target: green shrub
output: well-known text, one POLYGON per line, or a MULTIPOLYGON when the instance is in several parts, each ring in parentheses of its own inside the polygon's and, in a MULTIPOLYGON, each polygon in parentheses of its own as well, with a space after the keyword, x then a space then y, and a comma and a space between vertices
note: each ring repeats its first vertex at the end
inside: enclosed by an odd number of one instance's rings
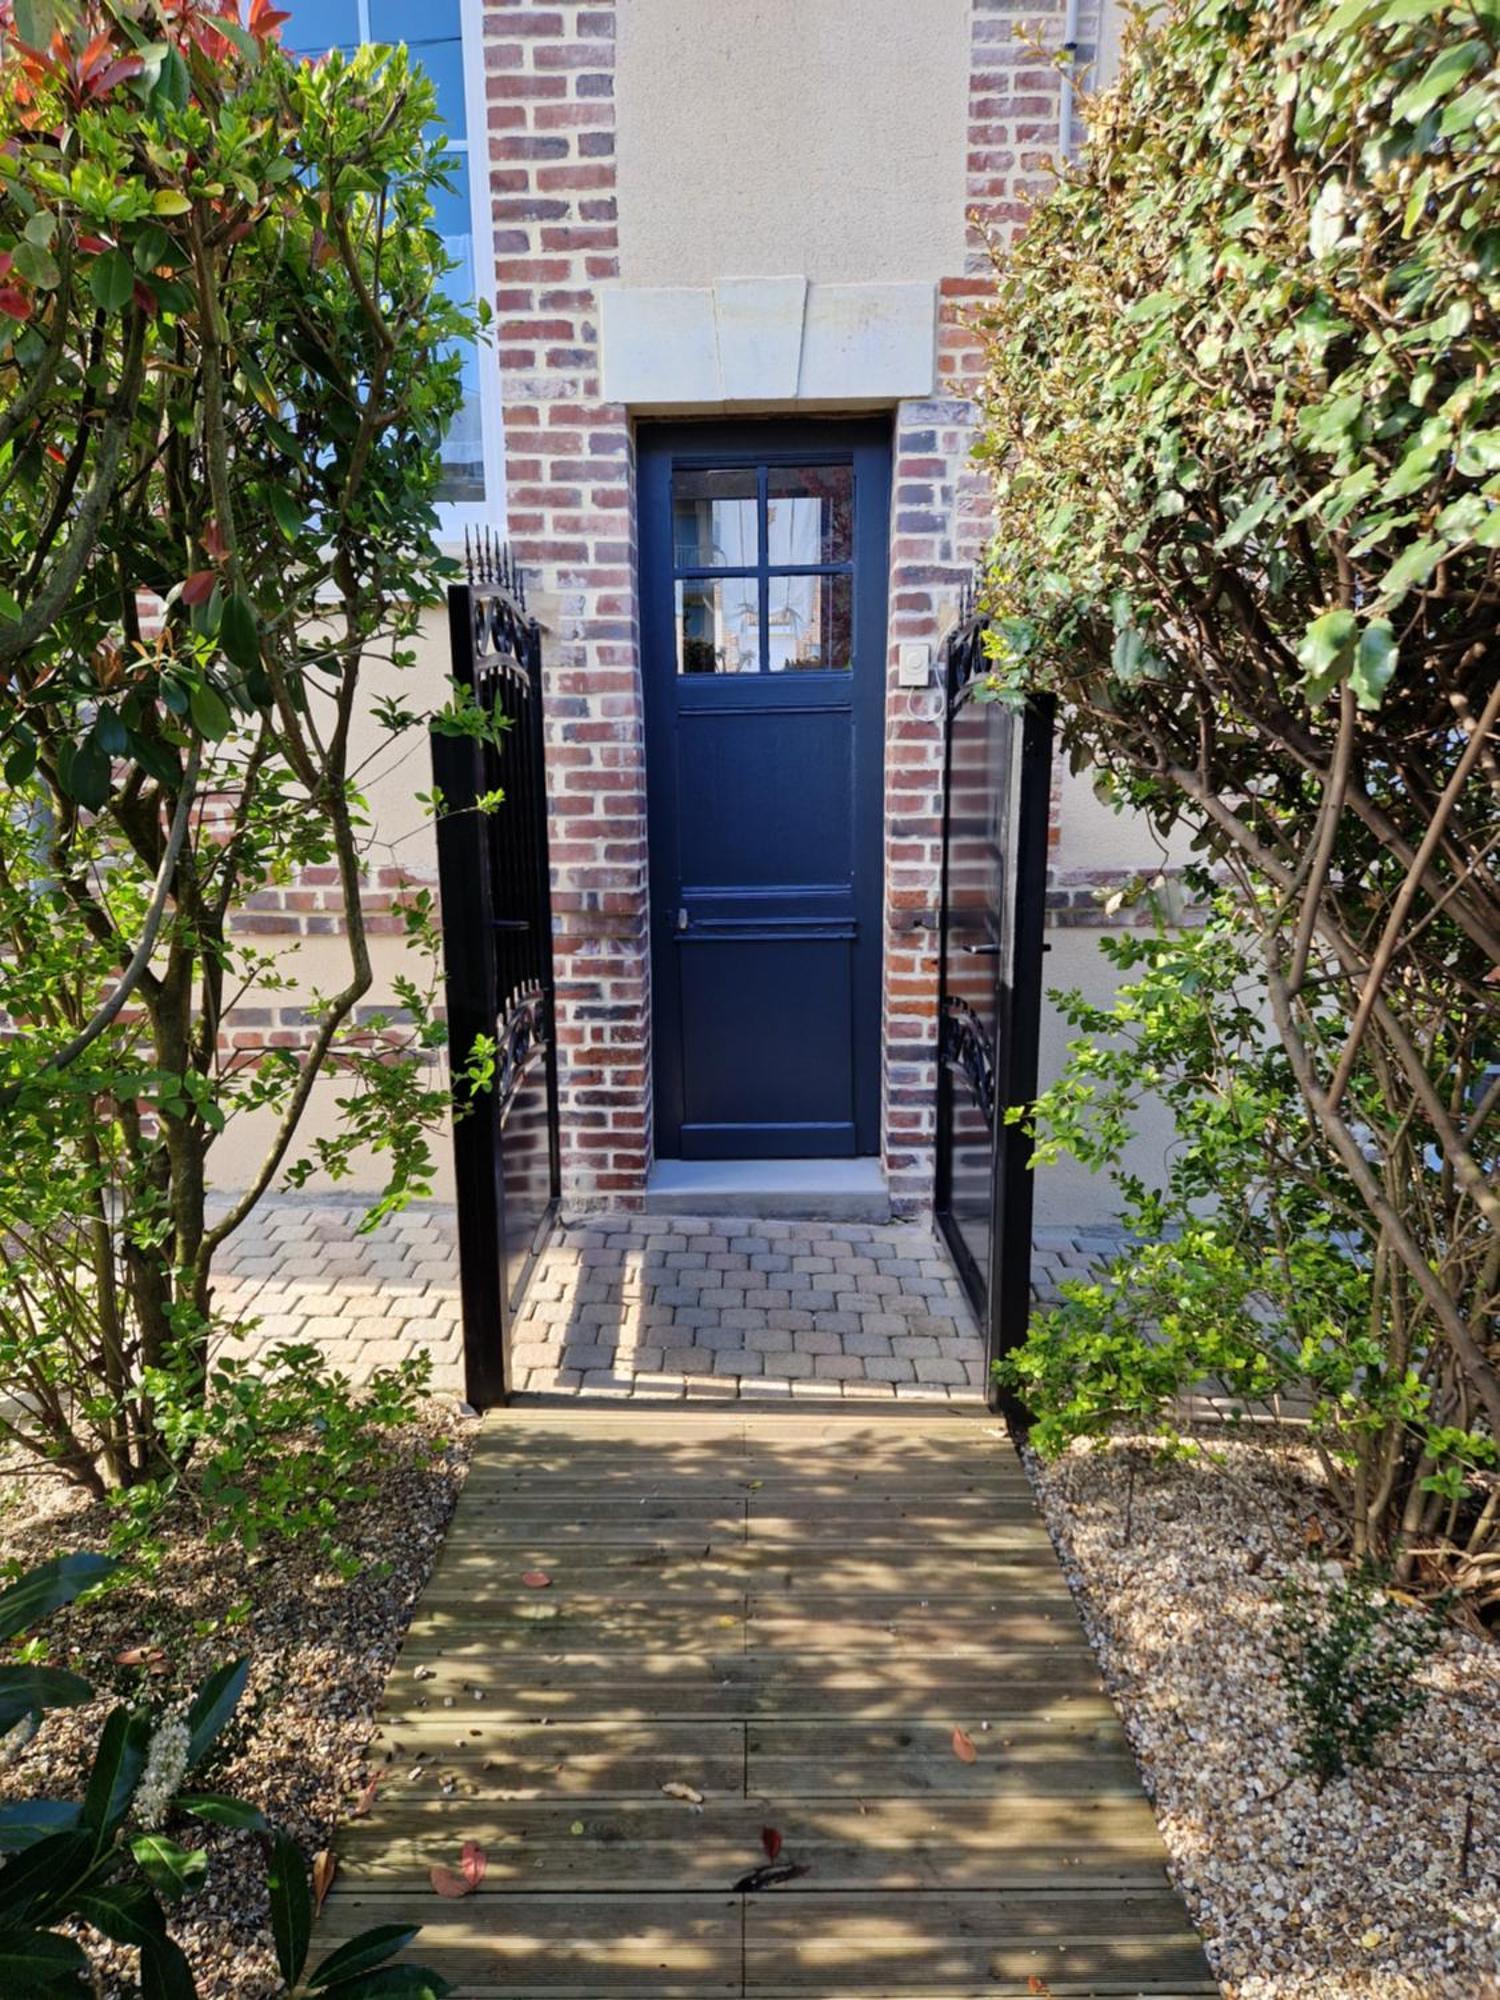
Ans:
MULTIPOLYGON (((1495 0, 1170 0, 1135 15, 1118 84, 1090 107, 1087 146, 996 261, 995 294, 981 314, 987 371, 984 453, 996 476, 996 530, 988 576, 996 699, 1054 691, 1073 764, 1197 851, 1235 901, 1241 950, 1280 1052, 1278 1072, 1236 1031, 1253 1086, 1243 1089, 1209 1047, 1208 1085, 1223 1115, 1184 1129, 1184 1146, 1228 1147, 1229 1186, 1198 1249, 1217 1261, 1233 1336, 1315 1384, 1355 1452, 1347 1501, 1355 1550, 1422 1549, 1481 1602, 1495 1602, 1496 1510, 1474 1505, 1474 1469, 1492 1465, 1500 1423, 1500 887, 1493 749, 1500 713, 1500 15, 1495 0), (1229 1208, 1255 1180, 1251 1122, 1266 1109, 1284 1189, 1264 1205, 1292 1233, 1264 1246, 1229 1208), (1244 1308, 1271 1293, 1276 1323, 1262 1335, 1244 1308)), ((1208 1332, 1187 1249, 1153 1263, 1151 1310, 1161 1316, 1178 1284, 1200 1345, 1208 1332)))
MULTIPOLYGON (((35 2000, 79 2000, 98 1988, 86 1951, 74 1933, 80 1923, 140 1952, 141 2000, 193 2000, 197 1987, 187 1958, 168 1930, 167 1912, 203 1886, 209 1868, 207 1853, 164 1830, 170 1822, 227 1827, 258 1834, 266 1850, 275 1952, 288 1995, 327 1994, 330 2000, 373 2000, 376 1994, 439 2000, 447 1984, 421 1967, 387 1964, 420 1927, 390 1924, 358 1935, 305 1973, 314 1911, 307 1867, 294 1840, 268 1825, 259 1809, 224 1793, 186 1789, 186 1781, 207 1759, 243 1694, 250 1663, 242 1659, 214 1672, 181 1714, 118 1706, 107 1717, 79 1799, 36 1799, 0 1806, 0 1878, 0 1993, 35 2000)), ((105 1558, 85 1554, 59 1558, 0 1593, 0 1644, 15 1639, 64 1603, 107 1580, 115 1565, 105 1558)), ((0 1666, 0 1749, 17 1756, 46 1708, 87 1701, 93 1690, 77 1676, 26 1666, 0 1666)))
POLYGON ((1001 1364, 1002 1377, 1031 1407, 1033 1439, 1046 1454, 1125 1422, 1180 1437, 1193 1392, 1210 1391, 1233 1412, 1275 1414, 1289 1399, 1307 1422, 1355 1556, 1377 1555, 1409 1570, 1411 1549, 1439 1519, 1479 1548, 1488 1536, 1483 1509, 1497 1457, 1488 1431, 1450 1422, 1439 1347, 1397 1339, 1399 1297, 1358 1193, 1322 1143, 1283 1048, 1266 1027, 1252 930, 1232 897, 1218 896, 1197 926, 1130 931, 1101 944, 1125 980, 1110 1007, 1091 1006, 1078 994, 1056 996, 1075 1031, 1063 1072, 1030 1113, 1040 1168, 1066 1155, 1112 1176, 1130 1246, 1086 1279, 1064 1281, 1059 1306, 1035 1315, 1026 1342, 1001 1364), (1124 1155, 1147 1099, 1167 1107, 1174 1127, 1160 1183, 1125 1168, 1124 1155))
POLYGON ((1388 1593, 1388 1575, 1367 1562, 1346 1573, 1330 1564, 1320 1584, 1288 1580, 1282 1588, 1275 1649, 1296 1732, 1302 1766, 1322 1784, 1374 1763, 1380 1743, 1422 1708, 1427 1694, 1415 1674, 1441 1641, 1444 1625, 1441 1612, 1399 1602, 1388 1593))

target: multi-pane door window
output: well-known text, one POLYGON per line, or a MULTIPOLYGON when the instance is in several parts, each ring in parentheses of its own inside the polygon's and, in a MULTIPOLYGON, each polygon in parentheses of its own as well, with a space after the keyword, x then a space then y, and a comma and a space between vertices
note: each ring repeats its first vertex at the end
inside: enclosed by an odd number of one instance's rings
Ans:
MULTIPOLYGON (((465 0, 316 0, 291 0, 291 16, 283 31, 283 44, 293 53, 314 58, 336 48, 350 54, 359 43, 404 44, 434 83, 443 138, 455 161, 452 191, 434 190, 435 225, 455 266, 448 281, 454 296, 466 302, 489 291, 493 274, 480 247, 486 239, 475 230, 474 217, 483 213, 483 161, 472 159, 470 126, 471 68, 481 63, 477 45, 469 65, 465 60, 465 0)), ((438 497, 450 528, 479 517, 488 493, 492 513, 500 498, 493 475, 499 426, 493 393, 486 395, 485 351, 468 343, 463 350, 463 402, 443 446, 443 475, 438 497)))
POLYGON ((674 561, 679 672, 716 674, 848 669, 851 663, 853 567, 853 468, 847 463, 676 468, 672 484, 674 561))

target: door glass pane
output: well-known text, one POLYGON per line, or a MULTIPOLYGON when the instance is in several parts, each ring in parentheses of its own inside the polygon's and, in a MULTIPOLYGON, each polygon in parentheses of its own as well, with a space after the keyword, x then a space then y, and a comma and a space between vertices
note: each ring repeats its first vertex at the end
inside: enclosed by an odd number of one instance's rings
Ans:
POLYGON ((676 587, 677 664, 679 673, 688 674, 757 672, 760 666, 759 587, 756 577, 678 581, 676 587))
POLYGON ((768 641, 768 664, 771 671, 820 670, 847 670, 852 666, 851 623, 852 579, 846 574, 827 576, 774 575, 769 580, 768 641))
POLYGON ((847 464, 803 468, 771 467, 768 472, 768 560, 772 565, 846 562, 852 560, 853 468, 847 464))
POLYGON ((674 554, 676 567, 752 567, 758 562, 757 499, 757 474, 753 467, 674 469, 672 484, 674 554))

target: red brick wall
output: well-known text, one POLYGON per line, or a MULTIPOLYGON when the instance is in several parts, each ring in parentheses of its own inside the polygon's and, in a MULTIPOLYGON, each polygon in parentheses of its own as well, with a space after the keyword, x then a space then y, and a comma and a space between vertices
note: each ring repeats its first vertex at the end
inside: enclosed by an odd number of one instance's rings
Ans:
POLYGON ((496 316, 504 400, 508 535, 539 596, 547 624, 547 723, 565 1179, 573 1198, 628 1196, 640 1188, 650 1156, 650 1040, 643 718, 637 640, 632 443, 625 410, 600 401, 596 286, 618 274, 613 102, 616 11, 614 4, 489 5, 486 10, 486 78, 495 241, 500 277, 496 316))
MULTIPOLYGON (((597 285, 618 276, 614 93, 615 4, 531 5, 489 0, 485 56, 507 461, 508 533, 548 617, 548 725, 566 1187, 572 1199, 628 1199, 639 1190, 651 1158, 649 970, 643 712, 638 655, 631 430, 625 409, 599 400, 597 285)), ((969 463, 975 345, 959 315, 984 293, 987 256, 981 232, 971 226, 965 269, 943 281, 937 392, 895 411, 885 832, 884 1149, 894 1197, 909 1208, 930 1200, 935 1082, 936 962, 928 920, 938 904, 941 702, 938 693, 898 687, 895 648, 916 639, 935 649, 985 538, 985 483, 969 463)), ((1037 14, 996 0, 972 0, 966 195, 971 209, 1003 231, 1019 220, 1056 140, 1057 74, 1016 37, 1037 14)))

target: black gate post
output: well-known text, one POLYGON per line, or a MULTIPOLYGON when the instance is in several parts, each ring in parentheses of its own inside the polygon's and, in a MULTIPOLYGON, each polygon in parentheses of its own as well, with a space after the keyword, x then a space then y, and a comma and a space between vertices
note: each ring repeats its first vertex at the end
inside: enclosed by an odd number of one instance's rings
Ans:
MULTIPOLYGON (((488 826, 476 803, 485 790, 482 746, 470 737, 431 732, 432 768, 441 803, 436 826, 450 1060, 454 1077, 454 1148, 461 1301, 467 1398, 478 1409, 505 1402, 508 1388, 504 1367, 505 1278, 504 1190, 499 1122, 499 1064, 494 1065, 488 1083, 476 1089, 457 1079, 479 1036, 495 1036, 497 976, 488 826)), ((447 593, 453 679, 473 693, 476 679, 472 595, 469 585, 452 585, 447 593)))
POLYGON ((1030 1316, 1034 1200, 1033 1139, 1028 1126, 1010 1121, 1010 1110, 1031 1104, 1037 1092, 1043 981, 1054 698, 1046 695, 1029 699, 1023 717, 1014 860, 1009 883, 1012 903, 1010 979, 1001 1018, 1003 1024, 997 1089, 992 1241, 994 1265, 990 1276, 987 1375, 990 1408, 1016 1414, 1016 1400, 996 1382, 993 1364, 1025 1340, 1030 1316))

